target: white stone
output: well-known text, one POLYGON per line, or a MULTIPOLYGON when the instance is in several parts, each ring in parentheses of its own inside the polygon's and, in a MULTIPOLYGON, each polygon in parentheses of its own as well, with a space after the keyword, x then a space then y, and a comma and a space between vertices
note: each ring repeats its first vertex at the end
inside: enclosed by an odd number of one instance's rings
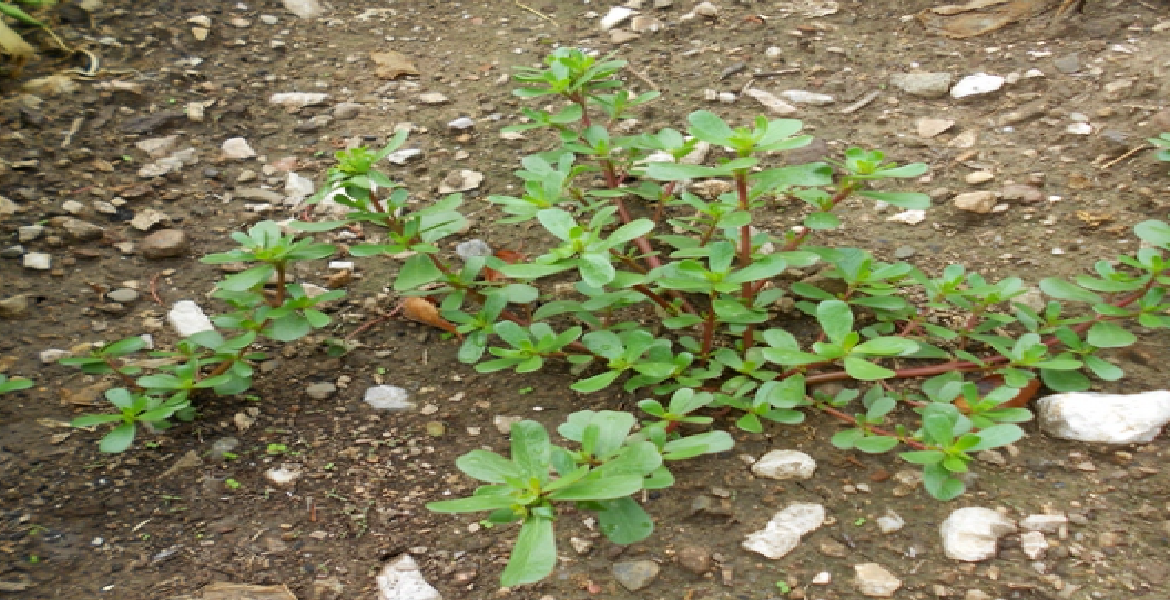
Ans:
POLYGON ((834 96, 806 91, 807 90, 786 90, 780 93, 780 96, 792 103, 799 104, 822 105, 832 104, 836 101, 834 96))
POLYGON ((282 3, 287 10, 299 17, 305 19, 314 18, 322 15, 325 11, 317 0, 282 0, 282 3))
POLYGON ((63 358, 71 357, 71 353, 67 350, 59 349, 48 349, 39 353, 39 359, 42 364, 52 364, 63 358))
POLYGON ((364 401, 373 408, 387 410, 404 410, 413 408, 417 405, 409 400, 409 392, 403 388, 390 385, 377 385, 367 389, 364 396, 364 401))
POLYGON ((751 471, 758 476, 781 480, 794 479, 807 479, 813 476, 817 465, 814 459, 808 454, 794 450, 774 450, 767 453, 752 465, 751 471))
POLYGON ((376 578, 379 594, 378 600, 442 600, 441 594, 425 580, 416 561, 409 554, 404 554, 390 561, 376 578))
POLYGON ((449 103, 449 98, 444 94, 437 92, 427 92, 419 95, 418 100, 423 104, 433 105, 449 103))
POLYGON ((866 563, 854 565, 856 586, 859 592, 864 595, 872 597, 892 597, 901 586, 903 582, 884 567, 876 563, 866 563))
POLYGON ((448 194, 458 192, 468 191, 477 188, 482 182, 485 174, 467 169, 452 172, 440 182, 438 190, 440 194, 448 194))
POLYGON ((287 176, 286 182, 284 190, 286 195, 285 200, 285 204, 294 205, 299 203, 307 197, 312 195, 316 190, 314 181, 310 179, 293 172, 289 172, 287 176))
POLYGON ((397 165, 404 165, 411 159, 421 157, 423 153, 422 149, 414 148, 406 148, 404 149, 397 150, 387 155, 386 160, 397 165))
POLYGON ((944 552, 950 559, 972 562, 989 559, 995 555, 999 537, 1017 530, 1015 523, 994 510, 981 507, 967 507, 954 510, 940 526, 940 531, 944 552))
POLYGON ((1049 544, 1043 533, 1036 531, 1031 531, 1020 534, 1020 541, 1022 550, 1027 557, 1032 560, 1038 560, 1044 557, 1049 544))
POLYGON ((925 118, 921 118, 916 121, 917 131, 919 136, 925 138, 932 138, 950 129, 955 124, 955 120, 951 119, 925 118))
POLYGON ((825 519, 825 510, 822 505, 809 503, 792 503, 780 512, 776 513, 763 529, 749 534, 741 545, 746 549, 772 559, 779 559, 791 552, 799 543, 802 536, 820 527, 825 519))
POLYGON ((455 252, 462 260, 466 261, 472 257, 479 256, 491 256, 493 252, 491 248, 486 242, 481 239, 471 239, 456 245, 455 252))
POLYGON ((1028 531, 1037 531, 1047 533, 1054 533, 1058 532, 1060 528, 1067 525, 1069 521, 1068 517, 1064 514, 1032 514, 1019 521, 1019 525, 1021 529, 1028 531))
POLYGON ((163 158, 173 149, 178 139, 178 134, 157 138, 153 138, 136 142, 135 146, 153 158, 163 158))
POLYGON ((298 466, 285 464, 277 468, 268 469, 265 473, 266 478, 279 485, 288 485, 294 482, 302 476, 303 472, 298 466))
POLYGON ((183 300, 175 303, 167 316, 167 320, 180 336, 185 338, 197 333, 204 331, 214 330, 214 325, 195 301, 183 300))
POLYGON ((301 108, 306 106, 323 104, 329 98, 329 94, 325 93, 312 93, 293 92, 289 93, 274 93, 269 100, 270 104, 296 108, 301 108))
POLYGON ((788 115, 797 112, 796 108, 773 94, 756 88, 749 88, 742 93, 754 99, 766 108, 771 113, 775 115, 788 115))
POLYGON ((704 1, 697 5, 693 11, 694 14, 705 17, 713 18, 718 16, 721 10, 720 7, 708 1, 704 1))
POLYGON ((464 130, 472 128, 476 125, 473 119, 466 117, 460 117, 448 123, 447 126, 453 129, 464 130))
POLYGON ((601 19, 599 24, 602 31, 608 31, 619 25, 634 15, 638 12, 628 7, 617 6, 611 8, 605 16, 601 19))
POLYGON ((251 158, 256 156, 256 152, 248 143, 246 139, 239 137, 227 139, 222 145, 222 149, 225 158, 232 159, 244 159, 251 158))
POLYGON ((1170 419, 1170 391, 1159 390, 1135 394, 1107 394, 1087 392, 1076 392, 1046 396, 1037 401, 1039 425, 1045 432, 1056 437, 1077 441, 1122 444, 1142 443, 1152 441, 1170 419))
POLYGON ((1066 133, 1074 135, 1091 135, 1093 132, 1093 127, 1090 123, 1082 122, 1075 122, 1070 124, 1066 128, 1066 133))
POLYGON ((876 523, 879 529, 882 533, 889 534, 901 530, 906 524, 905 520, 892 509, 887 509, 884 515, 876 519, 876 523))
POLYGON ((994 192, 988 191, 976 191, 956 195, 953 201, 955 207, 961 210, 983 214, 990 213, 996 204, 996 200, 994 192))
POLYGON ((899 222, 911 225, 915 225, 924 221, 926 212, 924 209, 908 209, 908 210, 898 213, 887 218, 886 221, 893 222, 899 222))
POLYGON ((990 93, 998 90, 1005 84, 1005 77, 991 75, 983 73, 978 73, 963 78, 951 88, 950 93, 953 98, 962 98, 970 96, 990 93))
POLYGON ((814 585, 828 585, 832 582, 832 577, 831 573, 826 571, 822 571, 813 577, 813 579, 809 582, 814 585))
POLYGON ((212 24, 212 20, 208 16, 204 15, 198 15, 188 19, 187 21, 189 24, 196 25, 201 27, 210 28, 212 24))
POLYGON ((22 263, 25 268, 37 270, 48 270, 51 268, 52 256, 46 253, 31 252, 24 255, 22 259, 22 263))
POLYGON ((976 171, 978 172, 973 172, 966 175, 965 180, 968 184, 975 185, 985 183, 994 179, 995 177, 994 173, 987 171, 976 171))

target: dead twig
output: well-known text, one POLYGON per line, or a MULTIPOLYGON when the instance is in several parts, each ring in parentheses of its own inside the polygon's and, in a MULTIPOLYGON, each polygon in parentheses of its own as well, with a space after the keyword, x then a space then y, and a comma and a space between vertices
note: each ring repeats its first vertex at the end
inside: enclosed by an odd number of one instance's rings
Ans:
POLYGON ((635 69, 631 66, 628 63, 625 68, 632 74, 655 91, 660 92, 660 88, 644 74, 635 69))
POLYGON ((1107 169, 1120 162, 1136 154, 1141 151, 1154 148, 1153 146, 1147 145, 1143 145, 1130 150, 1118 157, 1100 166, 1101 170, 1107 169))
POLYGON ((881 91, 875 89, 862 96, 859 100, 842 109, 840 113, 845 114, 849 114, 861 109, 869 104, 873 101, 880 95, 881 91))
POLYGON ((381 315, 364 323, 344 338, 347 340, 352 339, 359 335, 363 332, 383 322, 388 321, 396 316, 403 309, 403 303, 400 302, 393 310, 388 313, 379 314, 381 315))
POLYGON ((538 16, 539 17, 548 21, 555 27, 559 27, 559 25, 554 19, 547 15, 533 8, 521 3, 518 0, 514 3, 519 7, 538 16))
POLYGON ((149 285, 149 291, 152 298, 155 303, 161 306, 165 306, 165 305, 158 293, 157 288, 157 284, 159 277, 163 274, 160 272, 151 277, 149 285))

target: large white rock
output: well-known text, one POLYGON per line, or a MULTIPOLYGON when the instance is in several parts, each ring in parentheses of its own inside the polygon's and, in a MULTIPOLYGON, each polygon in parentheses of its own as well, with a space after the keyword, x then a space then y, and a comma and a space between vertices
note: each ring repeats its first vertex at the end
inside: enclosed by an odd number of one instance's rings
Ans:
POLYGON ((772 559, 780 559, 797 547, 802 536, 820 527, 825 520, 825 510, 822 505, 809 503, 793 503, 773 516, 764 529, 749 534, 741 545, 746 549, 772 559))
POLYGON ((396 411, 414 408, 416 404, 409 400, 409 393, 405 388, 389 385, 376 385, 367 389, 364 396, 364 401, 372 407, 376 409, 396 411))
POLYGON ((816 466, 815 460, 807 454, 796 450, 773 450, 764 455, 756 462, 752 466, 753 473, 758 476, 781 480, 794 479, 807 479, 813 476, 816 466))
POLYGON ((981 507, 967 507, 958 509, 951 513, 940 526, 943 548, 946 555, 952 559, 972 562, 985 560, 996 555, 998 537, 1016 531, 1016 525, 1013 521, 993 510, 981 507))
POLYGON ((602 31, 608 31, 619 25, 637 13, 638 12, 628 7, 619 6, 611 8, 607 14, 600 20, 600 27, 602 31))
POLYGON ((410 555, 403 554, 386 565, 380 574, 376 577, 379 593, 379 600, 441 600, 441 594, 424 579, 417 563, 410 555))
POLYGON ((996 91, 1002 87, 1006 80, 1004 77, 991 75, 983 73, 978 73, 963 78, 951 88, 950 93, 953 98, 962 98, 975 95, 985 94, 996 91))
POLYGON ((855 573, 855 581, 859 592, 869 597, 892 597, 895 591, 901 587, 902 581, 884 567, 876 563, 866 563, 854 565, 855 573))
POLYGON ((194 301, 183 300, 175 303, 172 309, 167 316, 167 320, 180 336, 187 337, 203 331, 213 330, 214 326, 200 307, 194 301))
POLYGON ((1087 392, 1066 393, 1047 396, 1037 400, 1039 424, 1045 432, 1056 437, 1078 441, 1120 444, 1142 443, 1152 441, 1170 419, 1170 391, 1159 390, 1135 394, 1118 395, 1087 392))

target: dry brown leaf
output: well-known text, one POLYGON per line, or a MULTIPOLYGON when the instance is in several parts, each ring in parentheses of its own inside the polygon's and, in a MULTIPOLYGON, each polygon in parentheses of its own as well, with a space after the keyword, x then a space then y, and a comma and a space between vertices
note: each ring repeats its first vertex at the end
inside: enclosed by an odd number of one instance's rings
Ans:
POLYGON ((419 75, 420 73, 413 63, 404 55, 395 51, 384 52, 371 54, 371 58, 374 62, 376 66, 375 72, 378 77, 384 79, 396 79, 403 76, 410 75, 419 75))
MULTIPOLYGON (((514 264, 526 260, 526 255, 520 252, 506 249, 495 251, 494 256, 508 264, 514 264)), ((498 271, 485 266, 483 270, 484 280, 489 282, 502 281, 506 279, 504 275, 498 271)))
POLYGON ((413 296, 404 299, 402 303, 402 314, 408 319, 435 327, 451 333, 457 333, 454 325, 442 317, 436 307, 424 298, 413 296))

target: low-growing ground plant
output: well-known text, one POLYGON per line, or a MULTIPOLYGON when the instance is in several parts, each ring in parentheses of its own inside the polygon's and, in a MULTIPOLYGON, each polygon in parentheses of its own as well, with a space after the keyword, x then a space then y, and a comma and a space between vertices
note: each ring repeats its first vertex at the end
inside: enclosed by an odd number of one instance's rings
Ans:
MULTIPOLYGON (((287 228, 313 234, 346 227, 363 233, 365 242, 347 247, 349 255, 403 260, 392 287, 407 299, 425 297, 436 321, 459 337, 458 359, 482 372, 534 372, 554 360, 571 364, 577 393, 620 390, 638 395, 645 421, 621 411, 576 411, 556 430, 579 449, 555 446, 543 425, 528 420, 514 425, 510 458, 477 449, 456 461, 461 471, 486 483, 468 498, 430 503, 432 511, 489 513, 488 522, 520 521, 519 538, 501 581, 507 586, 538 581, 556 566, 553 525, 559 504, 596 511, 604 533, 619 544, 643 539, 653 527, 633 495, 672 484, 666 462, 728 450, 732 443, 723 421, 747 432, 802 422, 811 411, 827 414, 845 425, 827 442, 866 453, 898 452, 901 459, 922 466, 925 490, 940 501, 960 496, 974 453, 1018 441, 1031 412, 1021 405, 1041 384, 1054 391, 1086 390, 1095 379, 1113 381, 1124 373, 1098 351, 1133 344, 1129 323, 1151 328, 1170 327, 1166 295, 1170 225, 1153 219, 1134 228, 1147 247, 1094 265, 1094 273, 1038 282, 1049 300, 1041 304, 1019 302, 1032 289, 1017 277, 992 282, 956 263, 933 275, 905 262, 884 263, 865 249, 823 245, 816 234, 843 226, 837 212, 846 201, 878 202, 907 209, 928 209, 927 195, 888 188, 927 173, 925 164, 897 164, 880 151, 848 147, 839 158, 801 165, 773 166, 777 154, 810 143, 798 120, 759 118, 737 125, 708 110, 690 113, 684 129, 618 135, 638 107, 654 100, 656 93, 632 94, 617 77, 626 63, 562 47, 546 58, 546 68, 521 68, 516 96, 552 101, 550 110, 523 109, 525 119, 509 131, 551 130, 558 147, 521 158, 522 193, 487 198, 501 213, 500 226, 529 222, 547 231, 547 246, 530 259, 512 248, 455 260, 446 249, 468 227, 459 193, 423 205, 377 166, 406 140, 401 132, 377 152, 361 147, 341 152, 312 203, 331 203, 335 220, 287 223, 287 228), (769 231, 776 216, 789 224, 769 231)), ((296 340, 330 320, 316 306, 341 294, 312 295, 286 279, 291 262, 330 257, 339 247, 286 233, 277 223, 264 222, 234 236, 241 248, 203 260, 256 265, 222 281, 215 295, 235 310, 214 320, 235 337, 205 331, 180 342, 162 374, 147 375, 122 357, 142 348, 132 337, 68 362, 95 374, 115 373, 127 384, 106 394, 122 413, 79 418, 78 424, 120 423, 102 442, 103 451, 128 448, 138 422, 154 427, 192 413, 197 393, 242 394, 251 384, 252 345, 263 337, 279 342, 296 340)))

